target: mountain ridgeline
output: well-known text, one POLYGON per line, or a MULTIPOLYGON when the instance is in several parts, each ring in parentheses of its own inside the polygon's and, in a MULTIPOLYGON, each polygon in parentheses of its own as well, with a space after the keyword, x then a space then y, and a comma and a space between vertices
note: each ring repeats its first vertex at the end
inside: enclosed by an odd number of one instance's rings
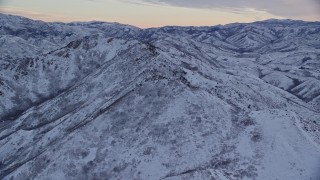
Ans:
POLYGON ((0 13, 0 179, 188 179, 298 179, 320 179, 320 22, 309 22, 289 20, 270 20, 244 24, 238 23, 208 27, 180 27, 172 26, 144 29, 116 23, 96 22, 50 23, 0 13))

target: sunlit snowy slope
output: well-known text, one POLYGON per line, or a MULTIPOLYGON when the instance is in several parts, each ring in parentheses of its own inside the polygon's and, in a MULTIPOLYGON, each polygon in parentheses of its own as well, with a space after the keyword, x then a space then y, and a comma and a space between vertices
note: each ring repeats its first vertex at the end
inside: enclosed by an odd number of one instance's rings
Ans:
POLYGON ((309 22, 286 20, 270 20, 246 24, 233 24, 209 27, 169 27, 142 29, 127 25, 100 22, 70 23, 47 23, 9 15, 0 14, 0 179, 168 179, 202 179, 233 180, 239 179, 320 180, 320 22, 309 22))

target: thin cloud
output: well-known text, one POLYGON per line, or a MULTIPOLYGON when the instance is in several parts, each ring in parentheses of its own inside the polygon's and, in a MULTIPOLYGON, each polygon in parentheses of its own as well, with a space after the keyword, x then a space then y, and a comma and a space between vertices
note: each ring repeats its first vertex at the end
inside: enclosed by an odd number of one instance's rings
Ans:
POLYGON ((274 15, 279 16, 290 18, 308 17, 319 18, 320 21, 320 0, 270 0, 266 1, 248 0, 196 0, 198 1, 192 0, 126 0, 128 1, 137 2, 142 1, 148 3, 162 5, 166 5, 182 7, 194 8, 217 9, 254 9, 258 11, 262 11, 267 12, 274 15))
POLYGON ((150 3, 142 1, 138 1, 126 0, 120 0, 121 2, 129 4, 137 5, 150 6, 154 6, 158 4, 155 3, 150 3))

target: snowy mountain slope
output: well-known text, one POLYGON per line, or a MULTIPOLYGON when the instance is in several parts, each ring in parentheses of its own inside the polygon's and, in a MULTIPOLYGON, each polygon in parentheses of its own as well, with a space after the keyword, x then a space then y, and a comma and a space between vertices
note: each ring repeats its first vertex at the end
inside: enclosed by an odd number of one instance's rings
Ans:
POLYGON ((145 29, 114 23, 93 22, 83 23, 47 23, 2 14, 0 18, 1 32, 0 89, 0 179, 192 179, 320 179, 320 110, 319 102, 320 23, 314 23, 286 20, 282 21, 272 20, 247 24, 235 24, 211 27, 169 27, 145 29))

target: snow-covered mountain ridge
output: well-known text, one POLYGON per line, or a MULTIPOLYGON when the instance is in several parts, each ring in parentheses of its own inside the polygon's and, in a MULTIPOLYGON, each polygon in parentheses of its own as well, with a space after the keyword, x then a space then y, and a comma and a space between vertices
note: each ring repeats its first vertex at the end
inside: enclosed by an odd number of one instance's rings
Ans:
POLYGON ((203 27, 169 27, 142 29, 127 25, 100 22, 48 23, 27 19, 22 17, 0 14, 0 178, 7 179, 212 179, 320 179, 320 22, 309 22, 286 20, 271 20, 245 24, 236 23, 223 26, 203 27))

